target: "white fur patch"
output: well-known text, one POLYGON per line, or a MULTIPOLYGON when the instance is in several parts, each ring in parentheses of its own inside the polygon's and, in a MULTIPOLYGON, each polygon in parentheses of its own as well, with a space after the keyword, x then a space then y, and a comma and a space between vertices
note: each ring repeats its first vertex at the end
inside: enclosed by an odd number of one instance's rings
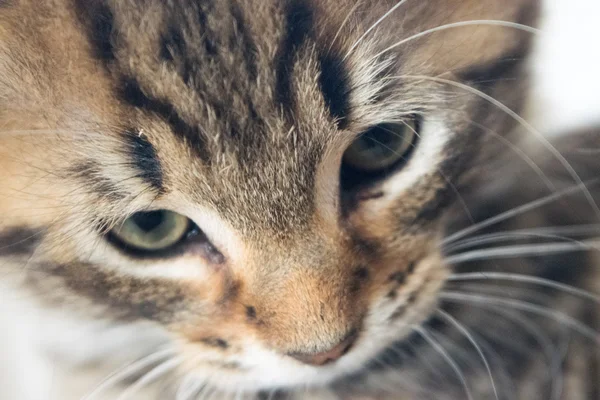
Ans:
POLYGON ((423 120, 421 132, 419 134, 420 138, 416 146, 414 153, 404 168, 385 182, 383 186, 384 191, 396 196, 400 193, 414 186, 418 181, 438 168, 440 162, 443 158, 442 153, 450 135, 449 131, 440 118, 434 118, 428 117, 423 120))

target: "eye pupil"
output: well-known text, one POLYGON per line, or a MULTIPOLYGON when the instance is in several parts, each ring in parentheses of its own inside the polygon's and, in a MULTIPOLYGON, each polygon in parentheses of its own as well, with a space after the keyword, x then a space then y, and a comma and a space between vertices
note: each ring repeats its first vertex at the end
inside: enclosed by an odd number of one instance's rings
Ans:
POLYGON ((360 139, 365 151, 373 152, 384 155, 393 154, 398 143, 405 140, 402 132, 395 133, 391 131, 384 126, 379 126, 364 134, 360 139))
POLYGON ((161 210, 153 211, 141 213, 136 214, 131 217, 133 222, 142 230, 145 232, 150 232, 158 228, 164 222, 165 218, 165 213, 161 210))

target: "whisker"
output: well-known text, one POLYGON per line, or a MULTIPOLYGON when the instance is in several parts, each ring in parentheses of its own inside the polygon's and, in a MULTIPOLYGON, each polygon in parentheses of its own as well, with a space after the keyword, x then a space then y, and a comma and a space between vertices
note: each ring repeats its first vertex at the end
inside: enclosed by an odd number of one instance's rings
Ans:
POLYGON ((587 241, 577 241, 565 243, 563 242, 553 242, 538 244, 502 246, 491 248, 469 251, 446 257, 445 261, 449 264, 456 264, 470 261, 507 258, 514 258, 526 256, 541 256, 572 252, 577 252, 593 250, 600 250, 600 241, 596 240, 591 240, 587 241))
POLYGON ((199 395, 203 389, 203 387, 205 384, 202 380, 196 379, 193 375, 189 375, 183 379, 177 390, 175 394, 175 400, 189 400, 194 398, 192 397, 199 395))
POLYGON ((206 400, 211 398, 217 393, 217 389, 213 387, 214 388, 209 388, 209 390, 204 390, 204 387, 202 390, 198 395, 199 397, 198 396, 197 400, 206 400))
MULTIPOLYGON (((419 352, 415 352, 417 353, 411 357, 411 361, 417 362, 422 366, 417 369, 420 371, 428 370, 429 372, 437 378, 443 378, 443 372, 438 368, 436 368, 432 361, 427 357, 423 355, 419 352)), ((401 359, 405 358, 407 357, 406 353, 402 351, 399 347, 406 344, 397 344, 390 346, 389 350, 401 359)))
POLYGON ((443 25, 423 31, 402 40, 390 46, 373 56, 371 60, 376 59, 395 48, 429 34, 449 29, 457 28, 461 27, 479 25, 498 26, 512 28, 535 34, 542 32, 539 29, 529 26, 513 22, 500 20, 469 20, 467 21, 462 21, 443 25))
POLYGON ((412 328, 423 337, 434 349, 437 352, 443 357, 451 368, 452 368, 462 384, 468 399, 473 400, 466 378, 464 374, 458 365, 446 350, 441 346, 439 342, 434 339, 422 326, 416 326, 412 328))
POLYGON ((466 327, 448 313, 442 310, 441 308, 436 311, 445 319, 449 322, 467 338, 472 345, 476 350, 480 357, 487 371, 492 387, 495 399, 499 400, 498 392, 496 386, 495 382, 490 365, 481 348, 477 342, 474 337, 466 327))
MULTIPOLYGON (((444 248, 446 253, 454 253, 458 251, 480 246, 486 244, 492 244, 512 241, 538 239, 551 239, 558 240, 569 243, 580 243, 580 241, 569 237, 558 235, 549 234, 523 233, 500 233, 496 234, 491 234, 487 237, 481 237, 470 239, 458 244, 444 248)), ((542 244, 545 242, 540 242, 538 244, 542 244)))
POLYGON ((444 250, 448 252, 459 250, 470 247, 486 244, 519 239, 546 238, 561 239, 569 241, 574 240, 566 235, 575 236, 583 235, 587 236, 600 234, 600 224, 594 224, 592 225, 578 225, 566 226, 546 227, 514 230, 480 235, 454 243, 445 247, 444 250))
POLYGON ((138 380, 132 385, 123 392, 116 400, 124 400, 128 399, 137 392, 153 382, 171 371, 181 364, 183 360, 181 357, 176 357, 174 358, 170 358, 151 370, 138 380))
POLYGON ((532 313, 537 315, 544 316, 565 324, 583 336, 600 344, 600 338, 597 332, 585 324, 561 312, 556 311, 549 308, 526 302, 517 300, 481 295, 474 295, 457 292, 448 291, 444 291, 439 294, 440 299, 451 302, 474 304, 481 306, 490 305, 511 307, 511 308, 532 313))
POLYGON ((380 24, 388 17, 397 9, 408 0, 401 0, 397 3, 391 8, 383 15, 363 33, 354 43, 350 48, 342 60, 345 61, 351 54, 354 50, 365 38, 367 36, 380 24))
POLYGON ((589 185, 600 182, 600 178, 588 180, 584 183, 575 185, 550 194, 535 200, 526 203, 494 216, 476 224, 470 226, 446 237, 441 243, 444 245, 454 242, 470 234, 508 219, 514 217, 543 206, 564 197, 575 193, 582 190, 582 185, 588 184, 589 185))
POLYGON ((534 338, 544 354, 548 364, 549 370, 549 380, 554 383, 557 380, 553 371, 559 369, 562 362, 563 357, 560 352, 555 351, 556 346, 552 339, 541 329, 529 320, 525 318, 515 310, 512 309, 508 310, 502 307, 496 306, 490 306, 491 310, 508 319, 519 324, 526 332, 534 338))
MULTIPOLYGON (((551 400, 558 400, 562 397, 562 393, 564 389, 563 361, 568 357, 570 335, 558 343, 559 346, 555 352, 557 355, 550 366, 549 377, 551 384, 551 400)), ((567 336, 570 332, 565 331, 563 336, 567 336)))
POLYGON ((472 125, 476 126, 490 134, 497 140, 507 147, 524 161, 540 178, 548 189, 552 192, 556 191, 556 187, 544 172, 526 152, 521 149, 516 145, 492 129, 467 117, 459 117, 472 125))
POLYGON ((465 273, 453 274, 448 277, 448 281, 462 281, 485 280, 497 280, 510 281, 524 283, 529 283, 548 288, 554 289, 582 298, 590 300, 596 303, 600 304, 600 296, 594 294, 579 288, 547 279, 534 276, 519 274, 492 272, 477 272, 473 273, 465 273))
MULTIPOLYGON (((407 390, 415 394, 419 394, 421 398, 423 394, 432 394, 433 392, 431 388, 427 388, 418 380, 413 380, 409 379, 403 374, 394 374, 393 381, 390 385, 388 378, 378 382, 377 386, 382 388, 391 394, 397 394, 398 389, 397 384, 401 381, 404 390, 407 390)), ((386 372, 387 371, 394 372, 394 366, 384 360, 380 360, 380 357, 376 356, 372 361, 377 364, 382 366, 386 372)), ((399 356, 404 356, 394 346, 392 351, 399 356)))
MULTIPOLYGON (((556 393, 561 392, 562 382, 563 378, 561 374, 562 364, 568 350, 564 340, 556 344, 545 331, 528 319, 524 318, 521 311, 501 306, 488 305, 487 308, 512 323, 516 323, 523 328, 524 332, 534 338, 542 351, 547 364, 547 380, 550 384, 550 390, 554 395, 551 399, 556 399, 556 393)), ((514 341, 501 335, 493 340, 505 341, 512 344, 514 341)), ((518 349, 515 347, 519 352, 523 351, 520 345, 518 349)), ((565 329, 563 333, 568 333, 569 329, 565 329)), ((494 338, 494 335, 489 335, 490 338, 494 338)), ((493 334, 497 330, 492 330, 493 334)), ((492 351, 492 347, 487 350, 492 351)))
POLYGON ((494 347, 483 335, 473 332, 473 336, 479 340, 481 348, 491 355, 490 360, 495 361, 497 365, 497 369, 508 388, 504 387, 503 393, 510 392, 505 398, 510 399, 516 398, 516 386, 514 380, 508 370, 503 358, 494 347))
POLYGON ((173 350, 169 348, 158 351, 135 361, 121 368, 109 375, 91 392, 80 399, 83 400, 90 400, 103 391, 133 374, 134 374, 148 367, 165 358, 174 354, 173 350))
POLYGON ((504 112, 516 121, 520 123, 522 127, 537 138, 565 169, 577 184, 583 185, 582 191, 598 218, 600 218, 600 209, 596 203, 592 195, 583 182, 579 175, 565 157, 548 141, 549 140, 522 117, 504 104, 491 96, 483 92, 468 85, 458 82, 442 78, 419 75, 404 75, 403 78, 421 79, 436 82, 447 84, 464 90, 472 93, 492 104, 504 112))
POLYGON ((552 192, 556 191, 556 187, 544 172, 526 152, 500 134, 486 126, 468 118, 462 118, 468 121, 469 123, 478 127, 493 135, 495 139, 499 141, 506 146, 523 160, 542 180, 547 188, 552 192))

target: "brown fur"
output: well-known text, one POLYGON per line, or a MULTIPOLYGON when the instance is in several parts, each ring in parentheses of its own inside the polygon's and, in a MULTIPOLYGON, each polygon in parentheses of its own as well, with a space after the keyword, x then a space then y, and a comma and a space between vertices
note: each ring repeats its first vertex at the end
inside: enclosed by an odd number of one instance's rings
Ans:
POLYGON ((426 319, 447 272, 439 248, 447 211, 457 198, 454 191, 474 185, 473 169, 489 163, 503 145, 486 135, 486 129, 508 136, 516 122, 481 98, 449 85, 405 76, 438 76, 475 86, 518 112, 523 102, 523 61, 532 38, 520 30, 482 25, 451 29, 419 38, 374 59, 382 50, 418 32, 457 21, 495 19, 534 25, 536 18, 536 1, 474 1, 452 0, 409 1, 352 49, 354 43, 395 1, 366 1, 343 23, 355 1, 223 1, 15 0, 0 6, 0 210, 3 216, 0 231, 21 227, 44 230, 34 260, 32 288, 48 287, 53 294, 47 298, 76 300, 83 315, 91 303, 111 317, 147 318, 166 328, 188 353, 215 351, 236 355, 250 339, 281 355, 326 351, 355 330, 367 336, 362 323, 380 300, 398 301, 393 320, 419 324, 426 319), (185 212, 200 209, 216 215, 234 249, 220 248, 225 262, 217 266, 198 255, 196 263, 207 272, 202 280, 141 278, 129 273, 153 261, 139 261, 111 252, 104 263, 85 253, 102 254, 103 234, 130 214, 151 205, 185 212), (378 182, 351 193, 340 193, 339 175, 341 155, 358 134, 379 121, 418 113, 442 115, 450 136, 438 168, 400 194, 379 189, 378 182), (141 175, 128 151, 136 136, 155 153, 155 176, 141 175), (349 92, 339 111, 325 93, 320 77, 325 65, 334 70, 330 77, 349 92), (489 71, 499 71, 490 83, 475 82, 489 71), (104 37, 100 26, 113 31, 104 37))

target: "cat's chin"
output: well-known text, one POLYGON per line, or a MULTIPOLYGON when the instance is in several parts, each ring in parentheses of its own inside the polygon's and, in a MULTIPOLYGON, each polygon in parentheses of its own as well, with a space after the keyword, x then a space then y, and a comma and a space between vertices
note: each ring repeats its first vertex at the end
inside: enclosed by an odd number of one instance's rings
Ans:
POLYGON ((362 369, 365 363, 349 357, 347 360, 341 360, 334 364, 317 367, 306 366, 284 360, 277 360, 280 362, 270 363, 264 362, 261 367, 242 372, 223 369, 206 374, 207 371, 196 371, 187 376, 185 380, 198 382, 199 386, 203 383, 228 393, 234 387, 236 391, 255 392, 278 390, 291 390, 302 387, 324 387, 357 373, 362 369), (210 378, 207 381, 207 374, 210 378))
POLYGON ((389 334, 379 338, 374 335, 345 356, 333 363, 322 366, 312 366, 304 365, 276 354, 257 349, 249 351, 250 356, 253 361, 247 365, 248 369, 242 370, 221 369, 210 371, 202 370, 194 371, 183 379, 190 381, 196 381, 199 386, 205 385, 214 387, 225 392, 230 392, 234 387, 236 391, 249 392, 266 392, 276 390, 290 390, 309 387, 314 388, 325 387, 364 375, 368 375, 370 370, 382 367, 379 359, 382 355, 394 350, 405 339, 411 335, 411 330, 398 330, 395 337, 389 334))

